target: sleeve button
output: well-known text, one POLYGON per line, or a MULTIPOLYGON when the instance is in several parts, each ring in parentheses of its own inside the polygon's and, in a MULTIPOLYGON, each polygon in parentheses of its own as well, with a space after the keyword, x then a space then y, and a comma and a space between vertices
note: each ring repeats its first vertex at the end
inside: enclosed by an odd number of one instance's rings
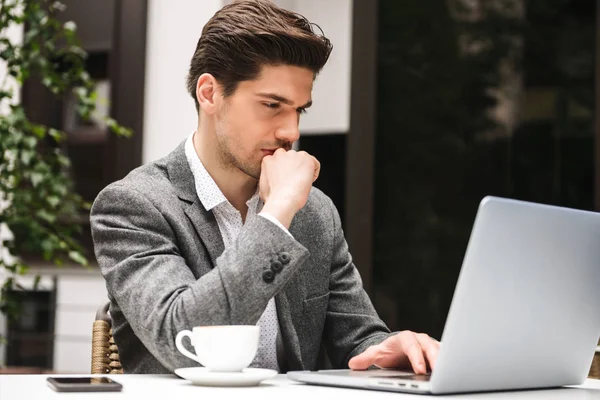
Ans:
POLYGON ((275 260, 271 262, 271 269, 274 273, 278 273, 282 271, 283 267, 283 264, 280 262, 275 260))
POLYGON ((286 252, 283 252, 279 254, 279 262, 284 265, 288 264, 290 262, 291 258, 290 254, 286 252))
POLYGON ((262 277, 264 282, 269 283, 273 282, 275 276, 274 272, 270 270, 267 270, 263 272, 262 277))

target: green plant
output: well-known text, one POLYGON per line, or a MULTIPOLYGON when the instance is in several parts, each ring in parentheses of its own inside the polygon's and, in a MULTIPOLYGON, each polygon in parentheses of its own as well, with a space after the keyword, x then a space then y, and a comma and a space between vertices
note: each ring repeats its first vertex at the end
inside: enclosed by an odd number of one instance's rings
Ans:
MULTIPOLYGON (((18 315, 19 305, 9 294, 19 288, 14 278, 29 271, 23 255, 40 255, 47 261, 59 266, 69 259, 85 267, 88 263, 82 247, 73 236, 81 230, 78 219, 89 206, 74 190, 74 183, 69 172, 70 161, 64 150, 65 133, 53 127, 37 124, 28 119, 26 111, 16 99, 16 90, 11 88, 9 75, 20 86, 28 79, 38 80, 57 97, 71 93, 75 99, 77 113, 84 119, 89 119, 95 107, 94 83, 85 69, 86 52, 80 47, 73 22, 62 23, 55 17, 66 8, 61 2, 46 0, 0 0, 0 57, 7 67, 7 73, 0 85, 0 103, 10 111, 0 116, 0 225, 5 224, 12 233, 11 237, 3 238, 0 248, 4 248, 4 254, 0 254, 0 271, 4 269, 8 272, 0 289, 0 311, 10 317, 18 315), (22 42, 13 44, 5 32, 13 23, 26 27, 22 42)), ((107 126, 117 135, 130 136, 132 132, 108 117, 107 126)))

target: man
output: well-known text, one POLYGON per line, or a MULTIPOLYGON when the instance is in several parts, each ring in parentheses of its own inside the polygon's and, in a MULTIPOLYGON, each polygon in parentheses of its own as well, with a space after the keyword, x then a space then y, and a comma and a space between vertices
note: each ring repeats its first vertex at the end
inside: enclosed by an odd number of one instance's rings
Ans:
POLYGON ((329 40, 313 31, 313 25, 300 15, 286 11, 266 0, 239 1, 224 7, 205 26, 192 59, 188 79, 188 89, 195 102, 199 117, 196 131, 167 157, 134 170, 124 179, 110 185, 99 194, 90 213, 97 260, 108 285, 114 334, 126 373, 164 373, 194 363, 176 351, 175 338, 179 331, 197 326, 258 324, 261 328, 259 351, 252 365, 281 371, 322 368, 322 346, 334 368, 411 367, 419 374, 433 368, 440 344, 426 335, 405 331, 393 335, 379 318, 367 296, 347 248, 337 211, 329 198, 311 185, 319 174, 320 163, 308 153, 290 150, 299 136, 299 117, 310 106, 313 81, 328 59, 332 47, 329 40))

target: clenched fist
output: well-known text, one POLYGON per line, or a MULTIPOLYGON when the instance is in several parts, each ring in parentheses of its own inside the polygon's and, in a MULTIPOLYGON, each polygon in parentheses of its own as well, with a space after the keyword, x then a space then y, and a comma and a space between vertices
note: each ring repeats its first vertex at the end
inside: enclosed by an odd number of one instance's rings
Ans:
POLYGON ((317 159, 304 151, 297 152, 293 150, 287 151, 281 148, 271 155, 263 157, 259 182, 260 196, 264 203, 262 211, 268 213, 280 221, 288 229, 294 216, 306 203, 313 182, 318 178, 320 170, 320 164, 317 159))

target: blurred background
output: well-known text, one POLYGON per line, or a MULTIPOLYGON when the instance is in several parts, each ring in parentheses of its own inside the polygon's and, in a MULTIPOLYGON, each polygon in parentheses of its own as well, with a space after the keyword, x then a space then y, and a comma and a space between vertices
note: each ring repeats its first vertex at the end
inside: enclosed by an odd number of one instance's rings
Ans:
MULTIPOLYGON (((488 194, 588 210, 600 210, 600 147, 596 95, 598 86, 600 21, 596 0, 274 0, 277 4, 300 13, 319 26, 335 46, 329 62, 316 81, 313 94, 314 105, 301 121, 301 137, 296 147, 314 154, 322 163, 322 174, 315 184, 331 197, 339 210, 352 255, 378 312, 391 329, 423 331, 440 338, 479 201, 488 194)), ((82 47, 89 53, 86 66, 97 85, 97 111, 91 123, 78 120, 69 97, 57 100, 40 84, 29 80, 21 89, 21 99, 31 120, 65 130, 76 190, 90 202, 105 185, 126 175, 131 169, 166 155, 195 129, 197 118, 193 101, 185 90, 186 72, 204 23, 229 0, 61 0, 67 7, 60 19, 75 22, 82 47), (109 135, 101 117, 108 115, 134 130, 131 140, 109 135)), ((28 288, 37 273, 42 276, 38 289, 19 291, 25 310, 17 321, 9 322, 0 315, 0 366, 28 367, 27 372, 47 370, 63 373, 85 373, 90 371, 91 333, 96 310, 107 299, 103 280, 96 268, 86 269, 68 265, 59 269, 39 261, 28 275, 18 278, 28 288)), ((88 218, 81 218, 81 238, 93 260, 88 218)), ((27 32, 27 26, 11 33, 16 41, 27 32)))

